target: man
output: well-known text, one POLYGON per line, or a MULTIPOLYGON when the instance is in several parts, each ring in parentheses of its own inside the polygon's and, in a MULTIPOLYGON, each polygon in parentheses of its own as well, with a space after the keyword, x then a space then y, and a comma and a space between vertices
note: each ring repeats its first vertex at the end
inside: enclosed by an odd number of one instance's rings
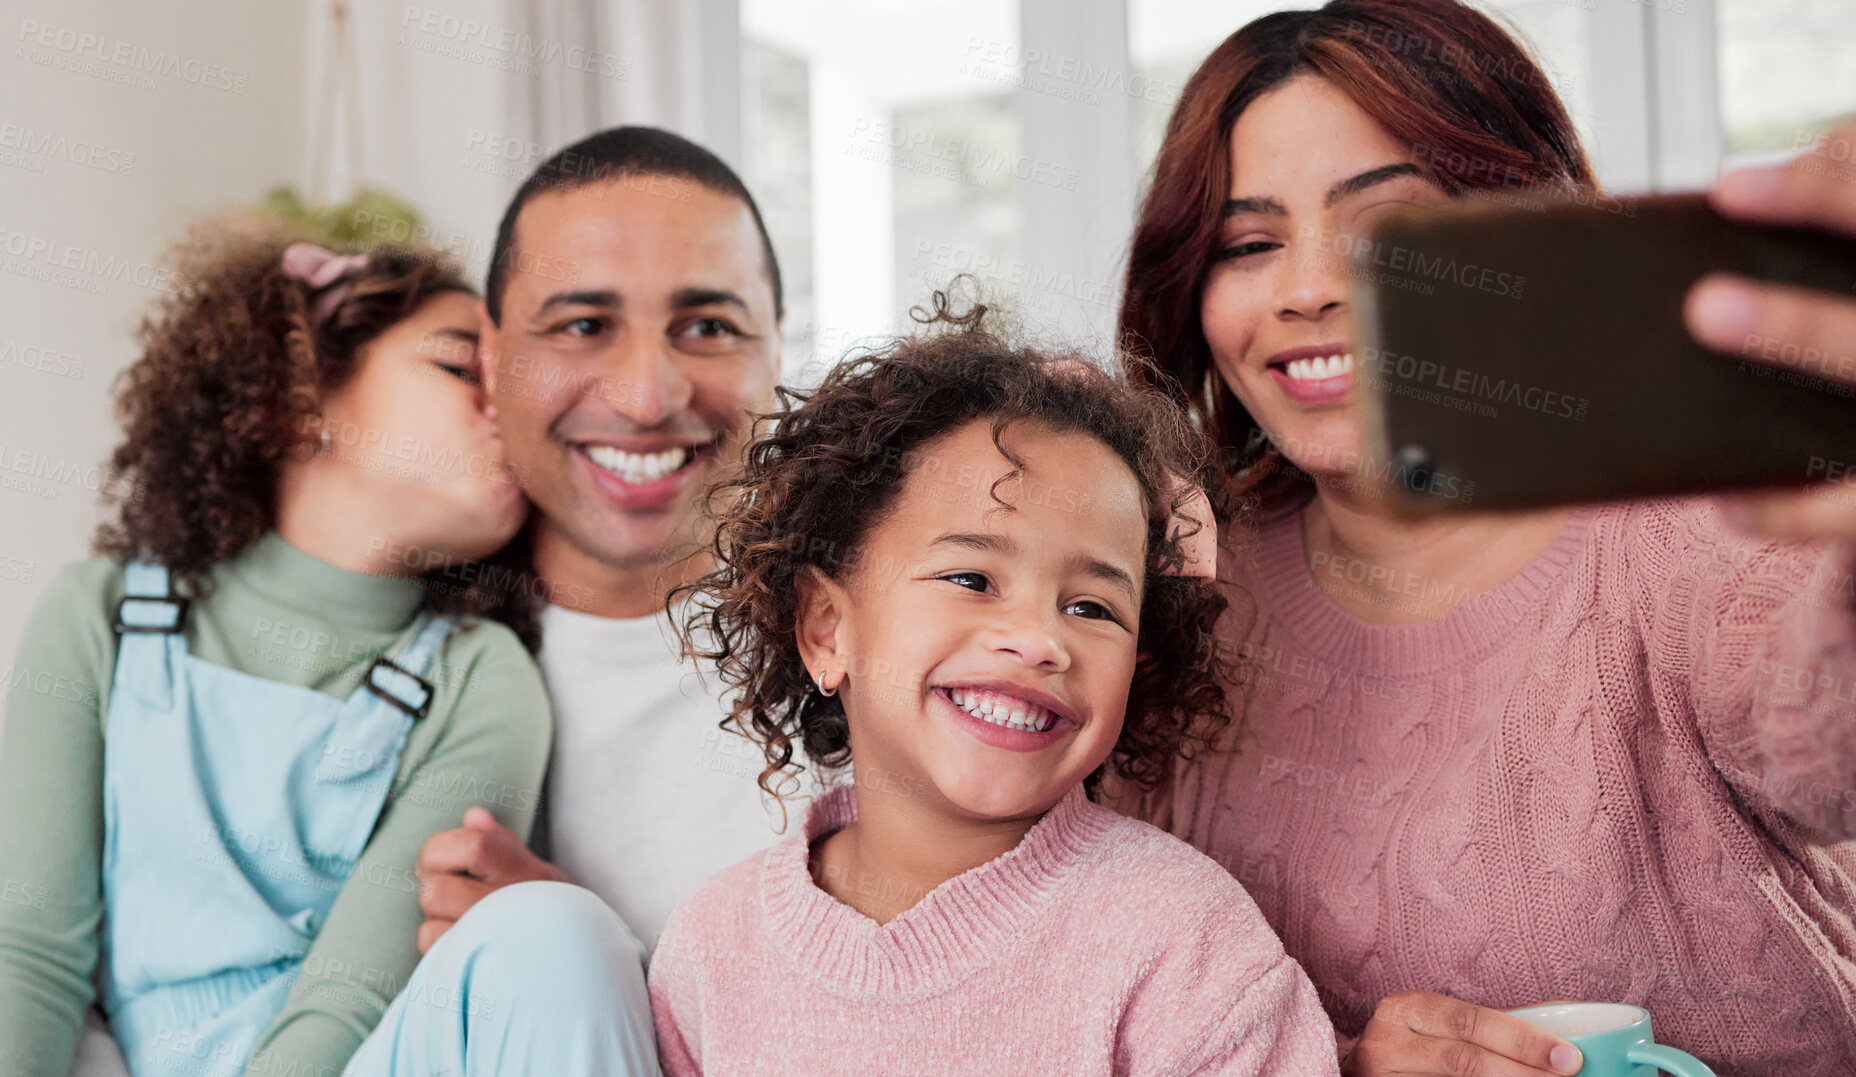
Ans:
MULTIPOLYGON (((728 165, 693 143, 661 130, 631 127, 596 133, 545 161, 515 195, 499 227, 480 323, 483 372, 512 467, 536 507, 527 536, 543 593, 541 665, 555 706, 555 742, 538 836, 561 866, 541 860, 479 808, 467 814, 463 828, 431 838, 421 856, 422 951, 431 951, 352 1064, 351 1073, 446 1072, 657 1073, 642 961, 673 907, 703 878, 777 840, 780 812, 763 806, 746 740, 721 733, 719 687, 680 659, 665 596, 709 568, 701 496, 739 454, 753 413, 770 405, 780 349, 781 287, 778 265, 754 200, 728 165), (448 947, 434 944, 482 898, 515 882, 537 882, 486 903, 448 947)), ((94 1020, 73 1074, 123 1072, 107 1034, 94 1020)), ((295 1073, 288 1051, 260 1047, 247 1072, 295 1073)), ((322 976, 368 990, 382 986, 363 969, 322 976)), ((318 1027, 311 1035, 352 1036, 359 1030, 318 1027)))
POLYGON ((681 658, 666 595, 711 567, 703 494, 739 456, 754 412, 767 410, 778 371, 782 290, 777 263, 753 198, 726 164, 694 144, 661 130, 631 127, 598 133, 550 157, 516 193, 499 228, 481 319, 482 370, 512 468, 536 508, 529 529, 534 571, 549 601, 541 614, 540 664, 554 704, 555 740, 538 834, 556 863, 538 857, 480 808, 467 813, 463 827, 431 838, 420 857, 425 961, 349 1069, 351 1073, 491 1072, 518 1059, 535 1072, 656 1072, 641 963, 675 905, 706 876, 779 839, 780 810, 764 803, 755 779, 762 766, 745 739, 721 732, 719 686, 681 658), (512 884, 565 880, 586 886, 611 912, 569 886, 520 887, 477 908, 464 937, 439 941, 477 902, 512 884), (468 1053, 458 1014, 473 1017, 468 1053))
MULTIPOLYGON (((665 595, 710 568, 701 497, 742 448, 751 412, 768 408, 779 369, 781 298, 778 264, 752 197, 727 165, 693 143, 654 128, 620 128, 593 135, 545 162, 513 198, 499 229, 481 320, 483 369, 511 463, 536 509, 531 532, 534 568, 551 599, 541 615, 541 663, 555 708, 556 732, 540 835, 567 877, 599 893, 641 939, 653 944, 672 908, 698 881, 777 838, 762 804, 744 739, 722 735, 716 690, 679 659, 665 595)), ((463 828, 431 839, 422 858, 425 949, 477 899, 506 884, 562 876, 481 812, 463 828)))

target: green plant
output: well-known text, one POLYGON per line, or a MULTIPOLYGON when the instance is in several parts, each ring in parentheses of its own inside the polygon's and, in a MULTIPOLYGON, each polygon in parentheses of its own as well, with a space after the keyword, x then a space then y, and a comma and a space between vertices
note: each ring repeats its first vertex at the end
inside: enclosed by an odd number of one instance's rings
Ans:
POLYGON ((261 205, 263 211, 277 217, 310 240, 336 250, 366 249, 384 242, 404 242, 420 233, 421 218, 417 209, 401 198, 376 188, 360 188, 345 202, 337 204, 314 204, 307 201, 292 186, 280 186, 268 191, 261 205))

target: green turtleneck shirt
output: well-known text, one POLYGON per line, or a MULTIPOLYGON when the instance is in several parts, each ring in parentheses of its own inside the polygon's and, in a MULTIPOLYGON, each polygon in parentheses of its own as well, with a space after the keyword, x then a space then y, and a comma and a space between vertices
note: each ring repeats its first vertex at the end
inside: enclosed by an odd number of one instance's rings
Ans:
MULTIPOLYGON (((10 1077, 65 1077, 94 988, 102 916, 104 740, 117 643, 111 624, 125 587, 120 563, 96 558, 69 566, 55 577, 29 620, 15 660, 0 684, 6 719, 0 730, 0 1000, 0 1033, 10 1077)), ((465 809, 480 804, 525 840, 532 826, 550 747, 550 712, 539 672, 514 635, 498 623, 468 620, 454 633, 424 676, 436 689, 429 714, 414 724, 402 750, 395 782, 365 851, 310 950, 284 1009, 261 1038, 246 1071, 336 1076, 406 981, 419 958, 415 936, 422 921, 414 865, 427 837, 459 826, 465 809)), ((344 699, 355 691, 372 660, 404 646, 415 632, 424 592, 418 581, 356 574, 317 560, 272 533, 211 572, 211 586, 191 604, 184 627, 189 653, 204 661, 344 699)))

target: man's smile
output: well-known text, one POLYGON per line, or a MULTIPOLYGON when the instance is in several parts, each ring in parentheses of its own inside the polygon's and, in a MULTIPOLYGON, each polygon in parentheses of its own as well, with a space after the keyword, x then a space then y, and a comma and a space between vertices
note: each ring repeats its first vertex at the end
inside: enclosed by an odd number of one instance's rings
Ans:
POLYGON ((672 444, 661 447, 653 446, 625 447, 603 443, 580 443, 573 446, 596 466, 625 482, 636 485, 657 480, 680 471, 713 454, 714 441, 698 444, 672 444))

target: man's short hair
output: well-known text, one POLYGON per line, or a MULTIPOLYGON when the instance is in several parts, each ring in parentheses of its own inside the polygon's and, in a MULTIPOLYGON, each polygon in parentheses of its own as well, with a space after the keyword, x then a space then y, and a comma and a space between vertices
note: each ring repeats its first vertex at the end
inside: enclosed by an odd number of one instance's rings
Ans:
POLYGON ((736 172, 716 155, 688 139, 661 129, 642 126, 623 126, 597 132, 555 153, 535 170, 513 196, 499 226, 485 290, 486 307, 493 323, 501 324, 501 304, 513 255, 513 234, 520 211, 535 194, 569 191, 630 176, 660 176, 688 179, 718 193, 735 197, 747 205, 762 242, 767 272, 772 288, 776 319, 783 314, 783 289, 777 258, 757 204, 736 172))

